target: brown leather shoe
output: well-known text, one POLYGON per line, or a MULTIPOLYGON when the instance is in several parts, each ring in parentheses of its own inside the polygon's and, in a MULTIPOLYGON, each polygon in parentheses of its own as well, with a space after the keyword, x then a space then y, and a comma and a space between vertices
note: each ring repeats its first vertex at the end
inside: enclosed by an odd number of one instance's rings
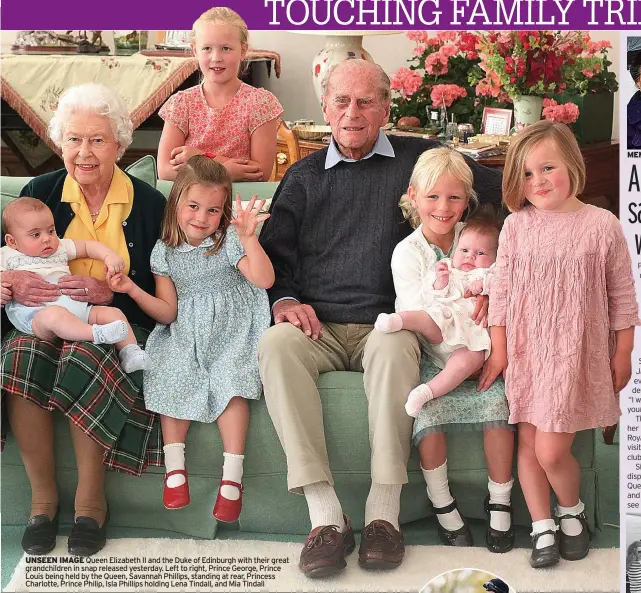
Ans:
POLYGON ((398 567, 402 562, 405 550, 402 532, 394 528, 389 522, 382 520, 374 520, 364 528, 361 534, 361 539, 359 551, 359 564, 362 568, 373 569, 389 569, 398 567))
POLYGON ((340 532, 338 526, 334 525, 322 526, 313 529, 308 536, 304 547, 301 552, 299 565, 306 577, 317 578, 332 575, 346 567, 345 557, 352 553, 355 548, 355 541, 350 519, 344 514, 346 528, 344 532, 340 532))

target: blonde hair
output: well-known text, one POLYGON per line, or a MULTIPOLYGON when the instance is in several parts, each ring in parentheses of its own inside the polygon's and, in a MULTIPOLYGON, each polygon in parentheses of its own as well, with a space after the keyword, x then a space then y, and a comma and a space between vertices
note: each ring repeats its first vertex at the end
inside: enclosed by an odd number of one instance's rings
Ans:
POLYGON ((218 228, 211 236, 215 244, 205 255, 210 255, 218 252, 224 241, 232 216, 232 181, 225 167, 215 160, 203 155, 194 155, 181 168, 172 187, 168 201, 164 211, 161 234, 161 239, 168 247, 176 247, 183 243, 187 242, 187 238, 178 223, 178 210, 185 198, 189 189, 195 185, 201 185, 213 188, 222 188, 225 194, 222 217, 218 228))
POLYGON ((562 154, 568 171, 570 182, 570 194, 574 196, 580 195, 585 186, 586 178, 585 163, 576 139, 569 127, 565 124, 548 120, 540 120, 519 132, 509 147, 506 157, 502 184, 503 202, 512 213, 518 211, 526 204, 525 193, 525 161, 532 150, 541 143, 547 140, 554 141, 562 154))
MULTIPOLYGON (((478 204, 478 198, 473 186, 474 177, 470 168, 461 154, 447 147, 440 147, 427 150, 421 154, 414 167, 410 180, 409 185, 417 191, 425 194, 431 191, 443 174, 448 174, 463 184, 465 192, 465 196, 468 200, 468 207, 471 201, 475 208, 478 204)), ((418 211, 412 203, 408 195, 404 194, 399 204, 404 216, 410 223, 413 228, 417 228, 421 221, 418 211)))
POLYGON ((238 28, 241 42, 241 46, 245 52, 248 47, 248 28, 245 22, 240 15, 230 8, 224 7, 213 7, 202 14, 193 24, 190 36, 192 43, 195 43, 196 29, 198 25, 205 23, 210 23, 222 25, 230 25, 238 28))
POLYGON ((5 233, 11 233, 11 228, 18 217, 33 212, 50 211, 49 207, 42 201, 32 197, 20 197, 8 203, 2 213, 2 226, 5 233))

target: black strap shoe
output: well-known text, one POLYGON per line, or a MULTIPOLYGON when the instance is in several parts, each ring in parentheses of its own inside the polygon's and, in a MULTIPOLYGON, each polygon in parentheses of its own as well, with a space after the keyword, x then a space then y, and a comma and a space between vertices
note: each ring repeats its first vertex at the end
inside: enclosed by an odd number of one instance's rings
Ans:
POLYGON ((547 530, 540 533, 532 534, 532 551, 530 559, 530 565, 534 568, 540 568, 552 566, 558 563, 560 559, 558 540, 556 531, 551 530, 547 530), (554 544, 538 549, 536 548, 536 544, 539 538, 544 535, 552 535, 554 538, 554 544))
POLYGON ((580 534, 575 536, 566 535, 560 528, 559 535, 559 546, 560 556, 566 560, 572 561, 582 559, 588 554, 590 546, 590 534, 586 516, 584 511, 577 515, 562 515, 558 517, 559 522, 564 519, 576 519, 580 521, 582 525, 582 530, 580 534))
POLYGON ((93 555, 102 549, 106 542, 106 528, 109 517, 109 510, 108 510, 103 524, 101 528, 97 520, 91 517, 81 516, 77 516, 68 540, 68 551, 71 555, 88 557, 93 555))
MULTIPOLYGON (((464 547, 473 546, 473 541, 470 529, 464 517, 460 515, 463 522, 463 526, 456 530, 448 530, 443 527, 437 517, 437 523, 438 533, 442 543, 449 546, 464 547)), ((449 513, 457 509, 456 499, 448 505, 440 508, 432 507, 435 514, 437 515, 449 513)))
POLYGON ((56 536, 58 531, 60 507, 58 506, 53 520, 49 519, 48 515, 44 514, 34 516, 29 519, 21 543, 22 548, 28 555, 43 555, 48 553, 53 550, 56 544, 56 536))
POLYGON ((513 510, 511 505, 507 505, 495 503, 490 503, 490 498, 488 494, 484 502, 484 508, 487 518, 486 548, 493 553, 504 553, 510 551, 514 546, 514 541, 515 535, 513 525, 513 510), (496 511, 509 513, 510 517, 510 528, 506 531, 497 530, 491 527, 491 511, 496 511))

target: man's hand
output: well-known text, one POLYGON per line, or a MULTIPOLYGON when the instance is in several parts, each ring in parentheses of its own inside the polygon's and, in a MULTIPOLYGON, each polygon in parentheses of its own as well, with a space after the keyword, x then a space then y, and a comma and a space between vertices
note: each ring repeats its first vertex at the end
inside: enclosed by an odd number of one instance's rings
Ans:
POLYGON ((11 288, 11 298, 17 302, 29 307, 37 307, 42 306, 46 303, 54 302, 61 294, 59 287, 46 281, 39 275, 33 272, 25 271, 8 271, 2 273, 2 280, 3 284, 10 284, 11 288))
POLYGON ((485 295, 481 295, 475 296, 468 288, 464 294, 464 298, 476 297, 476 301, 475 308, 470 318, 478 325, 482 325, 482 327, 487 328, 488 326, 488 317, 487 319, 489 304, 489 296, 485 295))
POLYGON ((10 301, 12 297, 11 288, 11 283, 3 281, 0 286, 0 305, 4 306, 10 301))
POLYGON ((59 279, 58 286, 62 294, 70 296, 74 300, 82 302, 87 302, 98 305, 107 305, 111 303, 113 299, 113 292, 109 287, 106 281, 101 281, 92 277, 77 275, 68 275, 59 279))
POLYGON ((614 393, 619 393, 628 383, 631 377, 632 372, 631 357, 631 352, 621 352, 617 350, 610 361, 610 365, 614 389, 614 393))
POLYGON ((507 367, 507 357, 500 352, 492 351, 489 357, 486 361, 482 369, 481 375, 477 384, 477 391, 487 391, 499 375, 504 372, 507 367))
POLYGON ((322 326, 313 309, 310 305, 302 304, 293 299, 286 299, 276 303, 273 307, 274 322, 276 324, 284 322, 288 322, 297 327, 313 340, 315 340, 322 336, 322 326))

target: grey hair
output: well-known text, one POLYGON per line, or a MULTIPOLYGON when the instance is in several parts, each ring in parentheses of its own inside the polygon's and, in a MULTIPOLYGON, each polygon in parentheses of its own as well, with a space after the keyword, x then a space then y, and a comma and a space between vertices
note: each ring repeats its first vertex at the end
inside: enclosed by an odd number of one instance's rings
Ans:
POLYGON ((121 97, 111 89, 100 83, 85 83, 67 89, 60 97, 56 111, 49 125, 49 135, 51 139, 58 147, 62 148, 64 129, 72 115, 78 112, 84 112, 106 117, 109 121, 116 140, 119 146, 118 158, 119 159, 132 142, 133 126, 127 107, 121 97))
POLYGON ((344 68, 349 67, 353 65, 362 68, 366 64, 375 69, 379 79, 379 89, 381 100, 385 102, 391 101, 391 83, 389 77, 380 65, 360 59, 348 59, 333 66, 328 70, 321 83, 322 93, 323 99, 327 94, 329 89, 332 76, 344 68))

